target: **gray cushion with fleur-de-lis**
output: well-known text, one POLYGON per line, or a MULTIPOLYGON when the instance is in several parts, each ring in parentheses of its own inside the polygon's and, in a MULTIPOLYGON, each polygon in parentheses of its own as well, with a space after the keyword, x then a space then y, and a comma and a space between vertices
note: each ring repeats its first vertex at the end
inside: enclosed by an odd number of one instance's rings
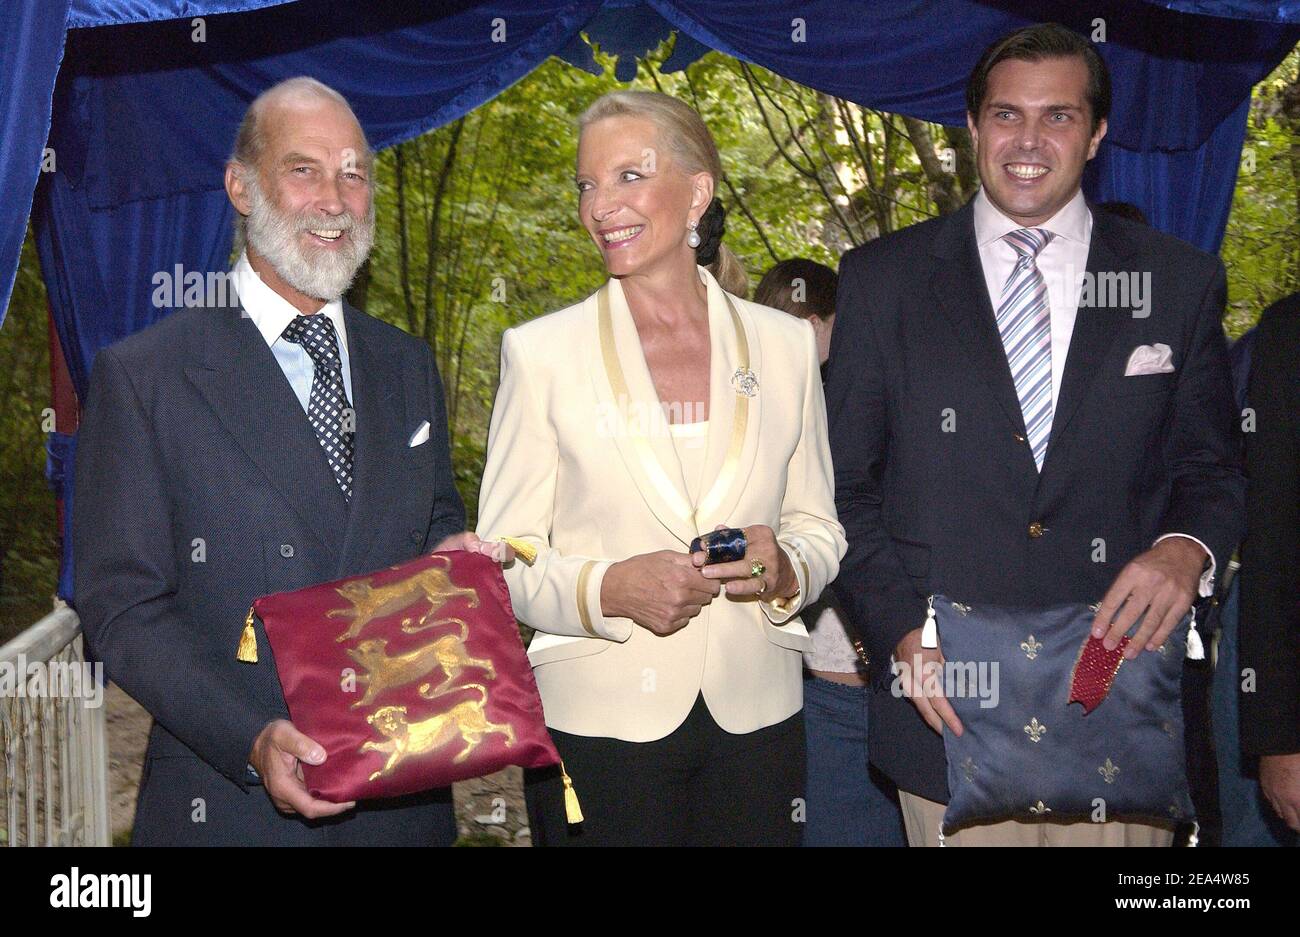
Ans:
POLYGON ((1190 616, 1183 619, 1161 650, 1121 662, 1105 699, 1088 715, 1080 703, 1069 703, 1072 674, 1093 620, 1094 610, 1082 603, 1035 610, 965 605, 939 595, 933 601, 945 665, 944 688, 965 730, 960 738, 944 729, 950 799, 943 821, 945 833, 974 823, 1005 820, 1121 820, 1171 823, 1194 818, 1186 776, 1180 684, 1190 616))

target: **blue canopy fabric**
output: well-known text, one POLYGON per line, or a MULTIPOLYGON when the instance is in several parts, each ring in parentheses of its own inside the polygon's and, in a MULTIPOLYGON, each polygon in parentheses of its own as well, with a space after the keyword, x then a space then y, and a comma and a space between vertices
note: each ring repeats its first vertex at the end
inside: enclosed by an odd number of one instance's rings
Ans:
MULTIPOLYGON (((347 95, 374 146, 387 147, 460 117, 521 79, 552 54, 593 69, 581 32, 618 57, 618 76, 628 78, 638 56, 675 30, 678 38, 667 71, 686 66, 711 47, 859 104, 947 124, 965 123, 963 85, 982 48, 999 35, 1034 21, 1058 20, 1091 37, 1101 20, 1106 38, 1098 45, 1113 74, 1115 93, 1109 133, 1084 182, 1092 198, 1135 202, 1161 228, 1214 252, 1219 246, 1231 201, 1251 90, 1300 39, 1300 1, 1206 0, 1092 0, 1083 12, 1073 0, 897 0, 849 5, 840 0, 506 0, 360 4, 347 0, 9 0, 11 30, 1 38, 0 160, 24 171, 0 195, 0 309, 6 307, 30 209, 56 327, 76 390, 83 395, 95 352, 171 311, 150 302, 157 271, 201 272, 226 268, 233 214, 221 187, 222 168, 242 112, 255 95, 278 80, 303 73, 316 77, 347 95), (57 172, 39 173, 39 158, 47 143, 56 152, 57 172)), ((66 491, 72 472, 61 464, 50 469, 66 491)), ((51 441, 52 460, 73 449, 51 441)))
POLYGON ((52 99, 56 78, 63 56, 68 0, 50 0, 42 6, 27 0, 11 10, 7 31, 0 32, 0 165, 7 167, 9 183, 0 192, 0 325, 4 319, 15 278, 51 118, 52 99))
POLYGON ((292 2, 293 0, 105 0, 73 0, 67 19, 67 28, 72 29, 212 16, 232 12, 245 12, 292 2))

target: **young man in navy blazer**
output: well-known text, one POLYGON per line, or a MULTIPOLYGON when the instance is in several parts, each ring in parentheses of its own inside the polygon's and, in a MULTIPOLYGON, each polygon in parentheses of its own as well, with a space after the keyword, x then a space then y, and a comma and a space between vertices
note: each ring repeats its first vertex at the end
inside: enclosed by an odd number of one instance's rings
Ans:
MULTIPOLYGON (((1225 297, 1225 273, 1217 259, 1142 225, 1089 209, 1080 191, 1082 172, 1105 134, 1111 88, 1104 64, 1088 42, 1060 25, 1039 25, 1008 35, 986 50, 967 88, 968 118, 983 188, 963 209, 858 247, 843 258, 827 395, 839 515, 850 545, 834 588, 868 646, 874 669, 870 758, 900 786, 910 843, 934 845, 948 792, 941 729, 962 730, 943 696, 928 696, 916 669, 893 695, 889 660, 939 662, 943 649, 921 647, 927 595, 938 591, 966 602, 1033 607, 1069 602, 1101 603, 1092 631, 1110 647, 1145 612, 1128 657, 1157 648, 1226 562, 1240 534, 1244 488, 1221 318, 1225 297)), ((966 828, 947 844, 1170 843, 1171 832, 1137 823, 1003 823, 966 828)))

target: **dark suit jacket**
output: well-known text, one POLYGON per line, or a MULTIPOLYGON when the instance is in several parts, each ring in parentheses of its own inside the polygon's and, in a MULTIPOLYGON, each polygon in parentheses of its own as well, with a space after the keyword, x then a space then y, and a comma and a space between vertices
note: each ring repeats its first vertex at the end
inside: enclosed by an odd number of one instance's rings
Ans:
POLYGON ((1188 533, 1210 546, 1221 570, 1238 536, 1244 489, 1221 319, 1225 290, 1224 270, 1215 258, 1139 224, 1094 211, 1088 272, 1149 271, 1153 292, 1149 316, 1136 319, 1129 308, 1080 308, 1074 328, 1042 473, 1037 472, 1025 437, 1020 407, 986 288, 974 235, 973 204, 952 214, 887 236, 849 252, 842 261, 827 397, 839 516, 850 542, 835 588, 875 665, 869 731, 871 759, 903 789, 940 802, 947 800, 942 738, 927 727, 908 700, 890 694, 889 658, 899 639, 925 621, 927 594, 942 593, 962 602, 1029 606, 1098 601, 1124 565, 1163 532, 1188 533), (1176 373, 1125 377, 1126 364, 1133 347, 1158 342, 1171 346, 1176 373))
POLYGON ((1254 410, 1255 430, 1246 435, 1246 463, 1250 481, 1247 499, 1247 531, 1241 567, 1240 667, 1254 669, 1254 691, 1240 694, 1240 735, 1243 751, 1250 755, 1300 753, 1300 293, 1271 305, 1260 320, 1253 351, 1247 404, 1254 410))
POLYGON ((75 602, 91 652, 104 661, 106 674, 154 716, 133 834, 135 843, 294 844, 430 842, 455 837, 447 792, 373 805, 328 821, 311 822, 279 815, 245 769, 254 738, 269 721, 288 715, 265 634, 258 624, 259 664, 240 663, 235 654, 246 613, 256 597, 393 565, 432 548, 443 536, 464 528, 464 508, 453 484, 442 389, 430 351, 422 342, 349 306, 345 310, 356 423, 353 496, 345 501, 293 390, 252 321, 237 309, 185 309, 102 351, 96 356, 78 437, 74 531, 75 602), (428 443, 408 449, 410 436, 424 419, 432 426, 428 443))

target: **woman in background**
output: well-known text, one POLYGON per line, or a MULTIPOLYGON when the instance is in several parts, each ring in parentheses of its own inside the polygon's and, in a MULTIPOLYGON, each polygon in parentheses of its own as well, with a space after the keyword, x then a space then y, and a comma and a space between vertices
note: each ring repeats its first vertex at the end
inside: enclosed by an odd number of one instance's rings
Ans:
POLYGON ((479 531, 526 540, 538 549, 532 564, 517 560, 505 573, 516 615, 536 632, 529 650, 549 727, 581 803, 582 824, 567 824, 559 777, 529 785, 531 829, 538 845, 799 845, 805 768, 801 660, 810 639, 796 616, 834 577, 846 545, 836 514, 814 330, 804 322, 742 299, 744 272, 722 242, 724 212, 713 192, 722 168, 711 134, 695 110, 668 95, 619 91, 599 98, 581 117, 576 178, 579 217, 602 257, 610 279, 585 301, 506 331, 480 500, 479 531), (692 539, 720 527, 743 529, 748 545, 742 559, 704 565, 704 554, 688 552, 692 539))
MULTIPOLYGON (((804 654, 804 718, 807 752, 807 815, 803 841, 805 846, 904 846, 906 842, 895 788, 886 778, 870 768, 867 758, 868 693, 865 658, 861 643, 852 639, 840 617, 841 612, 829 590, 801 616, 809 629, 812 645, 804 654)), ((755 302, 782 310, 810 322, 816 336, 819 359, 824 377, 834 319, 838 275, 827 266, 805 259, 791 259, 779 262, 764 275, 754 296, 755 302)))

